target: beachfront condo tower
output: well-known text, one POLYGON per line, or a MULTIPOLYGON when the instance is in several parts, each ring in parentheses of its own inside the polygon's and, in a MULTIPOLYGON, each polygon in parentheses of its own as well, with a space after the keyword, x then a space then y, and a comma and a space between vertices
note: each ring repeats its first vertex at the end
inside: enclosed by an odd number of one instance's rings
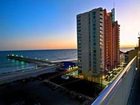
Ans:
POLYGON ((100 74, 104 72, 107 72, 118 65, 119 63, 119 26, 117 21, 115 21, 115 9, 112 9, 112 11, 108 13, 107 13, 106 9, 101 8, 97 8, 87 12, 77 15, 77 39, 78 57, 78 65, 81 72, 86 76, 95 76, 100 74))

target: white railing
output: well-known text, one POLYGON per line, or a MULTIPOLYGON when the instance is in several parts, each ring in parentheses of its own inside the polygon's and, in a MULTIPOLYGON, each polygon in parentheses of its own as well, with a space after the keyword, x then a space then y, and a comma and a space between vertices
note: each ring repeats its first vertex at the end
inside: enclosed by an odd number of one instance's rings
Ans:
POLYGON ((136 58, 138 57, 134 57, 128 64, 124 69, 120 75, 113 81, 103 90, 92 104, 93 105, 126 105, 128 100, 131 89, 133 82, 136 70, 136 58))

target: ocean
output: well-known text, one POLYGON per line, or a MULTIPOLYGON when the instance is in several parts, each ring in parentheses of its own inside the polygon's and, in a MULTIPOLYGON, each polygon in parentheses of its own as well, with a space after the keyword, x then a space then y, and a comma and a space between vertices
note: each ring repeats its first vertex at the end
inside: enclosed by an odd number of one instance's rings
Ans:
MULTIPOLYGON (((21 70, 29 68, 34 68, 35 66, 36 65, 27 63, 23 62, 20 62, 15 60, 11 60, 7 59, 6 55, 7 56, 9 54, 13 54, 21 56, 21 55, 25 57, 34 58, 45 59, 46 61, 46 59, 50 61, 59 61, 64 60, 77 59, 77 50, 75 49, 66 49, 64 50, 30 50, 14 51, 0 51, 0 73, 9 72, 14 71, 21 70)), ((130 49, 121 49, 121 51, 125 52, 131 50, 132 48, 130 49)))
POLYGON ((120 51, 125 52, 129 51, 135 48, 121 48, 120 51))
POLYGON ((21 62, 14 60, 7 59, 7 55, 9 54, 13 54, 26 57, 33 58, 45 59, 46 61, 46 59, 50 61, 66 60, 75 59, 77 58, 77 50, 75 49, 69 49, 67 50, 30 50, 14 51, 0 51, 0 73, 10 72, 12 71, 23 70, 28 68, 32 68, 37 67, 33 64, 25 63, 26 62, 21 62))

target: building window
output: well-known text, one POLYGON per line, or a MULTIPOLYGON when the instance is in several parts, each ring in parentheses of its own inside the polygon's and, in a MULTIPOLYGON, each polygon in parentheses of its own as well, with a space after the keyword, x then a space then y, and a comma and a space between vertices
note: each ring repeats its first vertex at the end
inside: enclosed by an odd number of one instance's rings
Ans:
POLYGON ((93 44, 94 45, 96 45, 95 41, 93 44))
POLYGON ((93 34, 96 35, 96 31, 94 31, 93 34))
POLYGON ((94 27, 93 30, 94 32, 96 29, 96 27, 94 27))
POLYGON ((93 13, 92 11, 93 16, 97 15, 96 14, 95 10, 93 13))
POLYGON ((93 56, 96 57, 96 53, 94 53, 93 56))
POLYGON ((93 27, 96 27, 96 25, 97 24, 93 23, 93 27))
POLYGON ((81 32, 81 29, 78 29, 77 32, 81 32))
POLYGON ((96 65, 96 61, 93 61, 93 65, 95 66, 96 65))
POLYGON ((77 22, 80 23, 82 21, 78 19, 77 18, 77 22))
POLYGON ((94 19, 97 17, 94 15, 93 18, 94 19))
POLYGON ((77 26, 80 26, 82 24, 78 22, 77 21, 77 26))
POLYGON ((79 15, 78 14, 77 19, 80 19, 82 17, 79 15))

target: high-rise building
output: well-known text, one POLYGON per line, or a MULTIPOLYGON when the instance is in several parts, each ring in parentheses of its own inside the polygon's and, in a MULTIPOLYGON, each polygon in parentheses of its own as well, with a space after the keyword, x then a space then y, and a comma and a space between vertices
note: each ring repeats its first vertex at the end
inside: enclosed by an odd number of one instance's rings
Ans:
POLYGON ((117 65, 118 65, 119 61, 119 26, 117 22, 116 20, 115 22, 115 11, 113 8, 112 11, 113 12, 107 13, 105 9, 101 8, 97 8, 88 12, 77 15, 77 33, 78 61, 78 65, 83 74, 87 76, 92 76, 100 74, 102 72, 110 70, 117 65))

